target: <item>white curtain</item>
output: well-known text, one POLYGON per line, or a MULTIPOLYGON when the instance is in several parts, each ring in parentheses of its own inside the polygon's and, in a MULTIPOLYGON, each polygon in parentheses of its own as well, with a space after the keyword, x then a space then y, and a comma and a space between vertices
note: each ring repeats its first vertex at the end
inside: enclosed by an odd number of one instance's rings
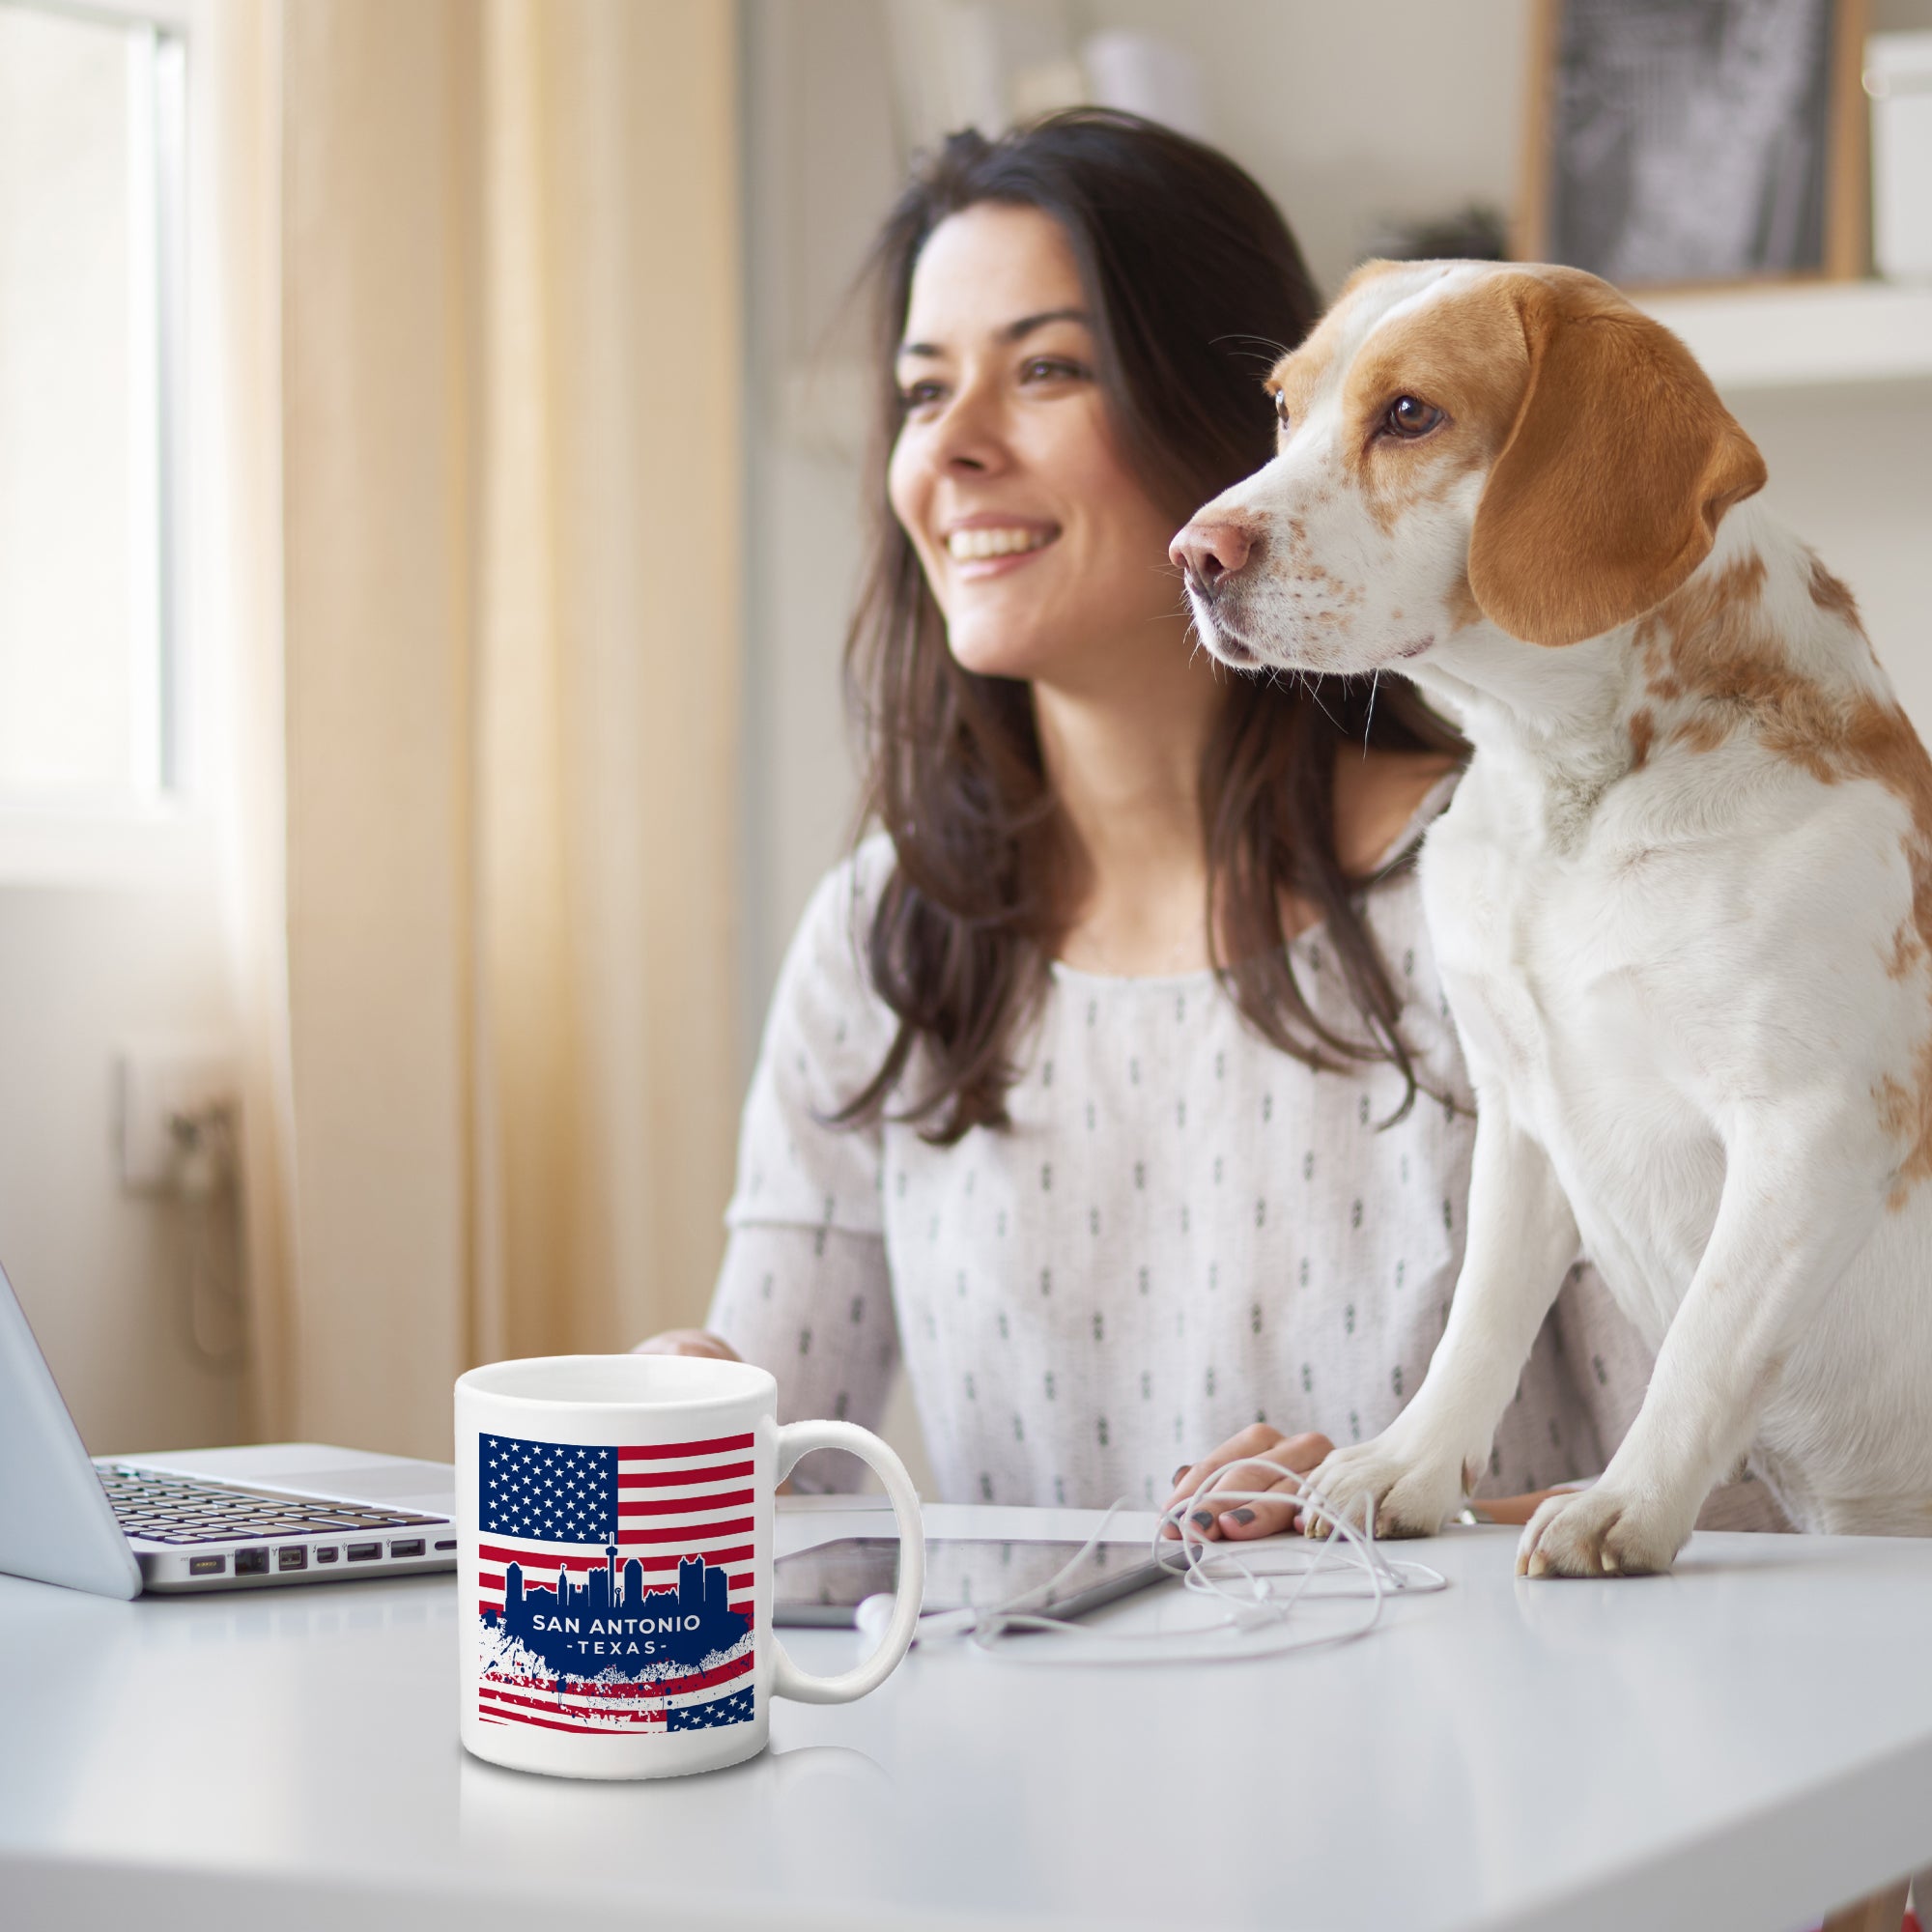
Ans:
POLYGON ((235 940, 245 1037, 244 1193, 257 1432, 446 1455, 449 1381, 466 1364, 505 1354, 622 1348, 655 1326, 697 1319, 717 1264, 735 1127, 733 978, 740 425, 735 9, 718 0, 225 0, 206 36, 219 241, 209 339, 225 408, 207 564, 211 630, 229 668, 235 940))

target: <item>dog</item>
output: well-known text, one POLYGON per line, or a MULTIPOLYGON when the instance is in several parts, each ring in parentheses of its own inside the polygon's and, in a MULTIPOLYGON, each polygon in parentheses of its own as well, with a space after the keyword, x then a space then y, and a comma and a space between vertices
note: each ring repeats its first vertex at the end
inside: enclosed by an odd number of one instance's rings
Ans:
POLYGON ((1331 1454, 1311 1478, 1329 1502, 1390 1535, 1434 1534, 1472 1485, 1565 1268, 1586 1251, 1658 1359, 1642 1409, 1594 1487, 1546 1499, 1522 1532, 1517 1570, 1527 1577, 1631 1575, 1669 1569, 1711 1488, 1747 1461, 1800 1528, 1817 1532, 1932 1534, 1932 767, 1864 637, 1851 592, 1755 501, 1766 465, 1683 344, 1600 279, 1560 267, 1439 262, 1366 265, 1268 382, 1281 422, 1275 458, 1198 512, 1173 544, 1201 639, 1220 661, 1244 669, 1404 674, 1463 728, 1474 756, 1419 860, 1425 907, 1478 1102, 1466 1256, 1442 1339, 1416 1397, 1379 1437, 1331 1454))

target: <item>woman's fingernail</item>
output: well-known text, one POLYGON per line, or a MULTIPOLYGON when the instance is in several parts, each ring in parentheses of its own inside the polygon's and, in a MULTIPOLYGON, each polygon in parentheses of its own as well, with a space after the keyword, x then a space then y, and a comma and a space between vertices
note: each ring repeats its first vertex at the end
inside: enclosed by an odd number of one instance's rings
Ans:
POLYGON ((1256 1512, 1251 1508, 1244 1507, 1229 1513, 1232 1520, 1242 1524, 1252 1523, 1256 1519, 1256 1512))
POLYGON ((1191 1465, 1183 1464, 1177 1468, 1171 1480, 1174 1486, 1179 1486, 1182 1479, 1187 1473, 1191 1465))
POLYGON ((1191 1520, 1198 1526, 1205 1529, 1213 1525, 1213 1516, 1206 1510, 1198 1510, 1192 1514, 1191 1520))

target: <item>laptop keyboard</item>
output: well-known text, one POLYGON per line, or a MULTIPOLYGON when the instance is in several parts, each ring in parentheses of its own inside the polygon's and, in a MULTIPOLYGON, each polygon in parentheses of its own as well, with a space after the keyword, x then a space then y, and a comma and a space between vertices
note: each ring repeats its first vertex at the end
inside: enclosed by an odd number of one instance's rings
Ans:
POLYGON ((128 1536, 168 1545, 190 1545, 259 1537, 345 1534, 448 1521, 446 1518, 246 1490, 219 1483, 110 1464, 96 1467, 121 1527, 128 1536))

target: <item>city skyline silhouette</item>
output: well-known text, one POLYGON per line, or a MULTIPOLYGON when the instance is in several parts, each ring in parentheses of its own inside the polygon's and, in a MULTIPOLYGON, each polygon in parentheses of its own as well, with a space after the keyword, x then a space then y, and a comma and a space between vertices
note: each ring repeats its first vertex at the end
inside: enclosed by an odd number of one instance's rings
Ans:
POLYGON ((739 1644, 751 1630, 749 1619, 729 1608, 727 1573, 698 1556, 679 1561, 676 1584, 647 1589, 641 1563, 635 1556, 619 1566, 617 1545, 607 1546, 607 1562, 574 1581, 567 1565, 542 1580, 515 1560, 506 1565, 503 1610, 485 1610, 484 1626, 517 1642, 558 1676, 590 1679, 612 1675, 641 1680, 665 1674, 668 1666, 690 1670, 739 1644))

